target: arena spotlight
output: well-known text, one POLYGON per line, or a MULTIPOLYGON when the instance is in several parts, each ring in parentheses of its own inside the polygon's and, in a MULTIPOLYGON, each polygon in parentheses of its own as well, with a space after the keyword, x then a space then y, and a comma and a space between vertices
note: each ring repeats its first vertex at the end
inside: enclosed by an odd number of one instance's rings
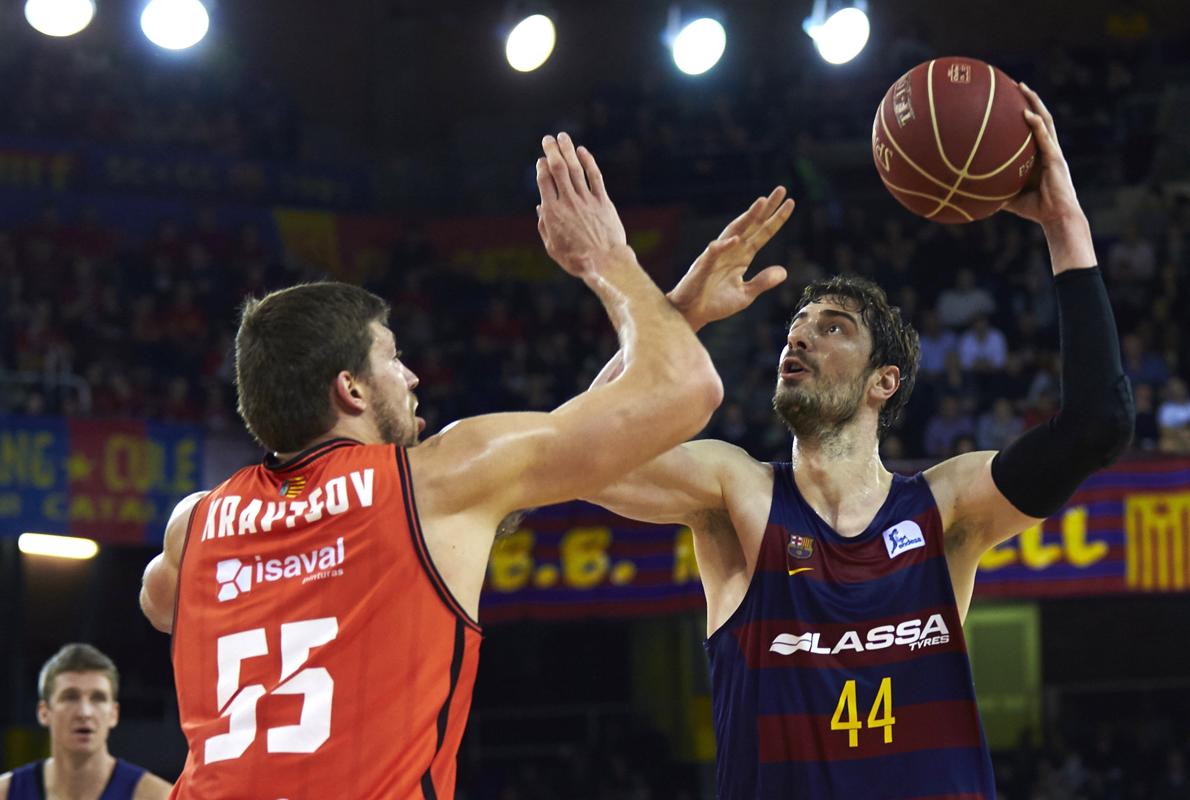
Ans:
POLYGON ((670 9, 671 19, 670 31, 677 30, 670 42, 674 61, 679 70, 688 75, 700 75, 708 71, 716 65, 724 53, 726 44, 726 33, 724 27, 718 20, 708 17, 700 17, 678 28, 676 21, 677 10, 675 6, 670 9))
POLYGON ((33 28, 43 34, 55 37, 66 37, 74 35, 86 28, 94 17, 96 8, 93 0, 27 0, 24 11, 26 19, 33 28))
POLYGON ((864 49, 870 34, 870 25, 866 12, 867 0, 857 0, 853 3, 844 4, 828 15, 828 0, 815 0, 811 15, 803 21, 803 29, 812 38, 821 57, 829 63, 839 65, 851 61, 864 49))
POLYGON ((141 27, 146 37, 160 48, 171 50, 182 50, 193 46, 202 40, 208 32, 210 22, 208 11, 200 0, 150 0, 141 15, 141 27))
POLYGON ((98 552, 98 544, 93 540, 86 538, 37 533, 22 533, 18 539, 18 549, 24 554, 79 560, 92 559, 98 552))
POLYGON ((508 36, 505 51, 508 62, 518 72, 529 72, 537 69, 545 63, 553 52, 556 40, 556 31, 553 21, 545 14, 534 14, 523 19, 512 29, 508 36))

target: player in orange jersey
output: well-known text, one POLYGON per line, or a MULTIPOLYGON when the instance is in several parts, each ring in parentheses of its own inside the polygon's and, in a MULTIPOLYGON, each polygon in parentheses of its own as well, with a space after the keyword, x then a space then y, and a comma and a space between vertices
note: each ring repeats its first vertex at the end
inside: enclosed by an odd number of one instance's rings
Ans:
POLYGON ((585 495, 695 434, 706 422, 723 395, 718 375, 690 328, 638 265, 593 157, 563 134, 545 138, 537 167, 539 228, 550 256, 600 297, 625 349, 627 367, 617 380, 578 396, 550 413, 508 413, 465 419, 418 445, 417 378, 401 361, 384 302, 359 288, 333 283, 295 286, 246 303, 235 345, 240 412, 249 430, 272 455, 206 493, 189 497, 176 508, 165 533, 164 550, 146 569, 140 601, 149 620, 173 635, 173 662, 182 725, 190 754, 173 798, 450 798, 455 787, 455 757, 467 716, 481 636, 476 613, 491 547, 500 522, 511 512, 585 495))

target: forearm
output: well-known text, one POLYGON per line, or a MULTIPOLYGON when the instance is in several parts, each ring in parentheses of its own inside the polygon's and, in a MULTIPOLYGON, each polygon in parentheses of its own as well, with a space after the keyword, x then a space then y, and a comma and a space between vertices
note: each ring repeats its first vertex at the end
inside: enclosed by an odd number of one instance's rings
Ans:
POLYGON ((1088 220, 1080 210, 1076 215, 1065 217, 1042 226, 1049 249, 1053 273, 1055 276, 1072 269, 1084 269, 1096 266, 1098 262, 1096 256, 1088 220))
MULTIPOLYGON (((622 374, 624 367, 624 351, 622 347, 608 361, 592 381, 589 388, 593 388, 607 384, 616 379, 622 374)), ((665 296, 670 302, 682 315, 692 331, 697 332, 706 324, 694 318, 691 313, 674 300, 671 292, 665 296)))
POLYGON ((992 466, 993 477, 1002 494, 1019 510, 1037 518, 1054 513, 1090 474, 1112 463, 1131 439, 1134 415, 1130 385, 1122 369, 1118 336, 1108 297, 1098 269, 1080 269, 1074 261, 1055 262, 1060 327, 1062 404, 1055 417, 1023 434, 996 456, 992 466))
POLYGON ((625 246, 610 253, 606 262, 586 282, 602 302, 618 334, 621 348, 600 374, 595 385, 610 382, 623 373, 640 373, 644 379, 677 381, 685 384, 693 380, 718 384, 718 378, 708 356, 688 323, 641 268, 631 250, 625 246))

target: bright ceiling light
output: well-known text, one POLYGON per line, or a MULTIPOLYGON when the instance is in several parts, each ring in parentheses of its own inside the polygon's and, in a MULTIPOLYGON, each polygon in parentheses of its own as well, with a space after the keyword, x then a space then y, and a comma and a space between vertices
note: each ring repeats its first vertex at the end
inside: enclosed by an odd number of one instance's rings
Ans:
POLYGON ((837 65, 847 63, 853 59, 863 50, 870 35, 870 24, 862 4, 840 9, 824 20, 821 6, 816 4, 814 15, 804 21, 803 27, 807 34, 814 40, 816 48, 823 59, 829 63, 837 65))
POLYGON ((209 14, 200 0, 151 0, 141 15, 141 26, 144 33, 149 40, 161 48, 172 50, 179 50, 192 47, 204 38, 209 28, 209 14))
POLYGON ((725 51, 726 35, 724 28, 718 21, 704 17, 691 22, 682 29, 673 40, 672 47, 673 59, 679 70, 690 75, 697 75, 705 73, 717 64, 725 51))
POLYGON ((26 19, 33 28, 43 34, 56 37, 67 37, 78 33, 87 27, 95 15, 95 5, 93 0, 27 0, 24 11, 26 19))
POLYGON ((98 553, 98 544, 93 540, 85 538, 36 533, 22 533, 18 539, 18 549, 24 554, 48 556, 59 558, 82 560, 93 558, 98 553))
POLYGON ((508 62, 515 70, 522 72, 530 72, 542 66, 552 53, 556 40, 556 32, 554 24, 549 17, 541 14, 535 14, 524 19, 514 27, 507 38, 506 55, 508 62))

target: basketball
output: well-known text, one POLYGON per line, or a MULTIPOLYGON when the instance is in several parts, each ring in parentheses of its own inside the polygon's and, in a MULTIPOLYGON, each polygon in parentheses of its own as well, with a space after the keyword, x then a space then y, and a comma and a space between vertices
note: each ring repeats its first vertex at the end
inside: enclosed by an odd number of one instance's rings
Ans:
POLYGON ((877 110, 872 131, 873 158, 882 181, 896 200, 916 215, 941 223, 965 223, 990 216, 1018 194, 1027 181, 1036 161, 1036 143, 1023 114, 1029 103, 1015 81, 994 66, 970 57, 946 57, 924 62, 909 70, 888 89, 877 110))

